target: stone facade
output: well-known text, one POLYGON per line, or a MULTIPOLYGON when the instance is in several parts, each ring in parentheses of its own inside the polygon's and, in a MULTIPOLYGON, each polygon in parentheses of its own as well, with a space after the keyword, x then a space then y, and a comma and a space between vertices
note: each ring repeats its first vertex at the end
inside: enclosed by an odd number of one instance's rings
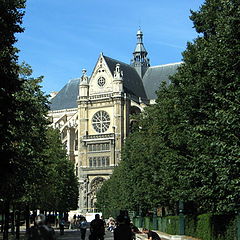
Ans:
MULTIPOLYGON (((155 99, 149 99, 145 90, 144 81, 144 75, 149 74, 149 79, 145 79, 145 83, 149 86, 153 81, 149 82, 152 72, 159 78, 158 82, 158 86, 152 86, 152 91, 156 91, 161 81, 167 81, 169 75, 165 76, 162 70, 156 75, 150 66, 146 51, 143 45, 142 39, 143 33, 139 30, 137 33, 137 44, 134 53, 133 59, 129 65, 105 56, 101 53, 98 59, 92 74, 89 78, 84 68, 80 79, 71 80, 56 96, 51 99, 51 110, 48 115, 52 120, 52 126, 59 129, 61 133, 62 141, 65 144, 70 161, 74 163, 80 186, 79 189, 80 196, 79 201, 79 211, 83 213, 94 211, 96 199, 96 193, 106 179, 110 177, 114 168, 121 160, 121 152, 124 142, 130 131, 131 127, 131 114, 139 113, 155 99)), ((170 72, 172 74, 176 71, 176 67, 170 72)), ((162 69, 170 69, 159 66, 162 69)))

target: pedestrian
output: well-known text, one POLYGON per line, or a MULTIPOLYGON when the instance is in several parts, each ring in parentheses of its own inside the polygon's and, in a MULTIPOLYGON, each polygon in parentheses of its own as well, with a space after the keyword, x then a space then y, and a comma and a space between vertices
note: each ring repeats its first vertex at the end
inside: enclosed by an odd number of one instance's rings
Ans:
POLYGON ((104 240, 105 230, 105 226, 104 228, 105 224, 104 222, 101 218, 100 220, 100 216, 99 214, 95 214, 95 219, 91 221, 90 226, 90 233, 89 240, 104 240))
POLYGON ((128 211, 126 210, 120 210, 120 212, 119 217, 118 215, 116 221, 119 222, 118 218, 121 218, 122 220, 122 216, 124 218, 124 222, 128 225, 130 225, 130 219, 128 215, 128 211))
POLYGON ((126 218, 124 218, 124 215, 119 215, 117 218, 117 226, 114 230, 114 240, 130 240, 134 239, 134 235, 135 235, 132 231, 130 224, 126 220, 126 218))
POLYGON ((108 231, 113 232, 116 226, 116 224, 114 218, 110 217, 107 222, 107 229, 108 231))
POLYGON ((76 224, 77 218, 76 214, 74 214, 73 219, 74 228, 76 228, 76 224))
POLYGON ((81 239, 84 240, 85 240, 87 226, 87 222, 85 217, 81 217, 80 220, 79 226, 81 234, 81 239))
POLYGON ((50 225, 48 226, 45 224, 46 220, 46 219, 45 215, 41 214, 39 214, 35 219, 36 226, 32 226, 27 232, 26 234, 27 236, 27 240, 55 240, 56 238, 54 230, 50 225))
POLYGON ((65 219, 63 218, 62 218, 59 223, 60 233, 60 235, 64 235, 65 219))
POLYGON ((155 232, 145 228, 141 231, 146 234, 147 234, 148 238, 148 240, 161 240, 160 236, 155 232))

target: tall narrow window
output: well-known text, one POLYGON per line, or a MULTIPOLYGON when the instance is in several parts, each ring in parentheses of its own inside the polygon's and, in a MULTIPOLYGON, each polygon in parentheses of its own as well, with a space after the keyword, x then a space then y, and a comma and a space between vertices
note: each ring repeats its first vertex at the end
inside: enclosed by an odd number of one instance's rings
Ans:
POLYGON ((110 157, 106 157, 106 166, 109 166, 110 165, 109 161, 110 163, 109 158, 110 157))
POLYGON ((93 159, 93 167, 96 167, 97 165, 97 161, 95 156, 93 159))
POLYGON ((106 157, 102 157, 102 166, 105 166, 106 163, 105 158, 106 157))
POLYGON ((97 166, 100 167, 102 166, 101 161, 101 157, 98 157, 98 161, 97 166))
POLYGON ((89 166, 92 167, 93 165, 93 161, 91 156, 89 159, 89 166))

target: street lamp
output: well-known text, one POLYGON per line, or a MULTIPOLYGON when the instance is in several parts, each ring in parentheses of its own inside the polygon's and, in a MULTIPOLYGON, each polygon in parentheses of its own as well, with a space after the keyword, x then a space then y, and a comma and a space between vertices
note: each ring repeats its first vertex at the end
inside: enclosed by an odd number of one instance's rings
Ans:
POLYGON ((156 230, 158 229, 157 216, 157 208, 154 208, 153 211, 153 229, 156 230))
POLYGON ((185 233, 185 229, 184 231, 185 226, 184 217, 184 204, 182 200, 179 200, 179 233, 180 235, 184 235, 185 233))

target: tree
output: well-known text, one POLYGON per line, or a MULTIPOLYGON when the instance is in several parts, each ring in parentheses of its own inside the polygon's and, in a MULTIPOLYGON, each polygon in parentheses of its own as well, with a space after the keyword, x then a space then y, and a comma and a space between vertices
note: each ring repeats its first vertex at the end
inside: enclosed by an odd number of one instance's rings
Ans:
POLYGON ((139 126, 136 129, 127 139, 122 154, 122 160, 117 168, 114 169, 114 172, 110 179, 105 183, 106 187, 100 190, 98 203, 102 206, 105 205, 115 207, 120 206, 129 210, 150 209, 159 206, 167 206, 174 210, 176 201, 179 197, 181 184, 180 179, 180 175, 179 161, 184 162, 185 158, 179 156, 179 152, 184 150, 183 144, 179 141, 179 137, 173 138, 176 131, 182 132, 183 126, 180 124, 176 126, 180 114, 176 108, 175 88, 167 87, 164 83, 159 91, 157 104, 146 108, 137 121, 139 126), (114 193, 108 188, 117 189, 114 193), (105 198, 110 204, 104 203, 105 198), (107 197, 104 197, 107 191, 107 197))
MULTIPOLYGON (((1 186, 5 186, 5 183, 9 174, 13 172, 13 159, 15 154, 13 145, 15 134, 12 129, 17 126, 16 119, 16 112, 17 104, 16 100, 15 95, 20 89, 22 85, 22 81, 18 78, 18 74, 19 68, 17 62, 17 50, 13 46, 16 41, 15 33, 19 33, 23 31, 23 28, 20 26, 22 22, 22 18, 24 14, 23 9, 25 5, 25 1, 15 0, 17 1, 2 1, 0 9, 0 67, 1 71, 0 94, 0 133, 1 137, 0 144, 1 157, 0 176, 0 180, 1 186)), ((1 192, 5 197, 6 192, 1 187, 1 192)))
POLYGON ((6 187, 12 183, 9 180, 8 176, 13 173, 14 165, 14 159, 15 154, 13 146, 14 138, 14 133, 12 128, 16 126, 15 115, 15 110, 17 106, 14 94, 20 89, 22 83, 18 77, 18 70, 16 50, 13 45, 16 41, 14 34, 22 32, 23 28, 20 26, 22 22, 22 18, 24 14, 23 10, 25 2, 24 0, 8 1, 2 0, 0 8, 0 80, 1 78, 0 87, 0 136, 1 134, 0 143, 0 153, 1 157, 0 174, 0 186, 1 200, 4 200, 4 207, 6 218, 6 223, 4 234, 5 239, 9 239, 8 238, 9 195, 6 187))
MULTIPOLYGON (((109 181, 116 181, 123 189, 124 195, 129 202, 125 206, 131 208, 140 204, 150 207, 160 204, 174 209, 174 203, 180 200, 191 203, 192 211, 197 212, 231 213, 239 209, 239 190, 240 185, 239 176, 240 162, 239 158, 240 138, 240 103, 239 99, 240 93, 240 7, 237 0, 207 0, 200 10, 192 13, 191 18, 199 35, 192 43, 188 43, 187 48, 183 55, 183 63, 179 68, 177 74, 172 77, 172 83, 168 86, 161 85, 155 105, 145 108, 139 122, 139 130, 131 135, 126 142, 122 160, 117 171, 125 171, 126 181, 114 176, 109 181), (157 200, 151 204, 152 199, 157 200)), ((112 195, 106 186, 103 190, 112 195)))
POLYGON ((51 211, 55 210, 56 211, 66 212, 72 209, 77 209, 78 203, 78 192, 79 194, 78 186, 78 182, 77 178, 74 173, 74 166, 69 160, 67 156, 66 150, 64 146, 61 141, 60 134, 59 130, 49 127, 47 134, 47 143, 43 153, 47 162, 45 166, 46 177, 40 187, 40 191, 41 195, 39 203, 40 209, 51 211))
POLYGON ((239 4, 235 0, 223 1, 208 0, 198 12, 192 12, 191 18, 197 31, 201 35, 195 40, 193 44, 189 43, 187 50, 183 53, 184 63, 174 77, 173 82, 179 89, 179 93, 181 105, 181 111, 185 114, 185 118, 188 123, 189 132, 188 139, 188 147, 191 152, 194 168, 187 177, 195 178, 196 187, 195 196, 195 201, 198 201, 201 209, 216 212, 232 212, 237 209, 239 185, 238 177, 239 173, 239 135, 238 133, 240 125, 239 112, 239 93, 240 87, 239 83, 240 75, 239 69, 240 59, 239 55, 240 51, 239 10, 239 4))

